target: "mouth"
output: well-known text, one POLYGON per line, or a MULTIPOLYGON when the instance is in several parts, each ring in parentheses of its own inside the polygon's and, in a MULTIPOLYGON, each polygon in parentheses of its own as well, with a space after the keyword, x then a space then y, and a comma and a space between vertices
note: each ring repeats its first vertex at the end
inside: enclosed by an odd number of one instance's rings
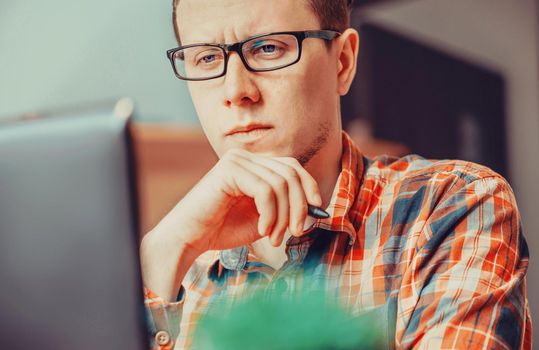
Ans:
POLYGON ((237 126, 232 129, 225 134, 225 136, 234 135, 232 134, 241 133, 247 133, 254 130, 272 128, 272 126, 265 124, 253 122, 246 124, 237 126))
POLYGON ((270 132, 273 127, 267 125, 257 124, 249 124, 249 125, 238 127, 224 134, 229 138, 238 142, 245 143, 251 143, 256 141, 263 137, 267 136, 270 132))

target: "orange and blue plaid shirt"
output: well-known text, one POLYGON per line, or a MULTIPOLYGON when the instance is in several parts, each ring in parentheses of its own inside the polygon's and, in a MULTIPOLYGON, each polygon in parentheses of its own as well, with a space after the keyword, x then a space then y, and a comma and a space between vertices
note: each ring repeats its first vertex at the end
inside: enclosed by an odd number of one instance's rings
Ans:
POLYGON ((391 299, 395 305, 394 346, 398 349, 530 349, 532 328, 526 293, 525 277, 528 265, 529 252, 521 228, 520 216, 511 187, 500 175, 485 167, 470 162, 450 160, 427 160, 413 154, 399 159, 385 156, 367 160, 346 133, 342 132, 343 148, 340 173, 327 211, 331 218, 318 220, 303 237, 290 237, 286 243, 287 260, 278 271, 261 262, 245 247, 222 251, 210 251, 198 258, 184 279, 178 302, 168 303, 145 288, 145 300, 152 342, 155 349, 190 349, 197 320, 218 300, 232 301, 243 295, 252 287, 271 288, 285 294, 300 289, 322 290, 336 294, 340 303, 354 314, 386 305, 391 299))

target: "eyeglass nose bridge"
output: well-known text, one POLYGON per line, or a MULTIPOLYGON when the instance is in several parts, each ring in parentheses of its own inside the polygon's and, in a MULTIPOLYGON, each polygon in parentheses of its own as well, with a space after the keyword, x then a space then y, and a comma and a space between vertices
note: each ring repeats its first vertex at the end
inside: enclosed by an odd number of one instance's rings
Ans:
POLYGON ((226 75, 228 68, 229 54, 232 52, 236 52, 239 56, 244 66, 247 70, 251 72, 257 71, 250 67, 244 55, 243 54, 243 44, 245 43, 239 42, 238 43, 230 44, 224 44, 218 45, 224 50, 225 54, 225 65, 223 75, 226 75))

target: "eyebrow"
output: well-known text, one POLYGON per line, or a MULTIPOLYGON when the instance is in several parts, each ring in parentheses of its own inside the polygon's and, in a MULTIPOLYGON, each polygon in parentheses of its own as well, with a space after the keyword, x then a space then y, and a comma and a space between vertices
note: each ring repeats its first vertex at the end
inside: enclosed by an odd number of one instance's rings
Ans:
MULTIPOLYGON (((186 43, 182 42, 182 46, 192 45, 207 44, 228 44, 226 43, 220 42, 216 40, 212 40, 204 41, 200 40, 202 41, 196 41, 192 43, 186 43)), ((263 32, 262 32, 250 35, 240 40, 236 41, 237 42, 241 42, 249 40, 256 37, 274 33, 277 32, 282 32, 280 31, 265 31, 263 32)))

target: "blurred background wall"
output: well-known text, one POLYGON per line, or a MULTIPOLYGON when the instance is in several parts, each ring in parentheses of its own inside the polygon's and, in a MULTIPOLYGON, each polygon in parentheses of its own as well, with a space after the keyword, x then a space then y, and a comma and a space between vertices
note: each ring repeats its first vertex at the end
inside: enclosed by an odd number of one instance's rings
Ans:
MULTIPOLYGON (((516 194, 531 255, 528 289, 533 318, 537 322, 539 310, 539 266, 536 262, 539 251, 539 67, 538 4, 533 0, 508 1, 504 0, 357 0, 352 23, 362 34, 358 76, 350 93, 343 101, 343 124, 370 154, 413 152, 436 158, 464 158, 491 166, 508 178, 516 194)), ((73 108, 101 103, 122 96, 131 96, 137 104, 137 119, 143 127, 136 130, 141 161, 143 213, 149 213, 143 228, 150 228, 185 192, 215 160, 200 130, 186 85, 174 77, 164 52, 175 45, 170 16, 170 1, 115 0, 73 1, 1 0, 0 5, 0 119, 33 111, 73 108), (187 155, 186 148, 197 151, 187 155)), ((537 331, 534 345, 539 345, 537 331)))
POLYGON ((190 124, 196 123, 196 115, 185 85, 179 83, 173 74, 164 51, 176 46, 171 25, 171 1, 117 0, 70 1, 66 0, 0 0, 0 118, 29 111, 100 103, 120 96, 130 96, 136 101, 139 119, 150 121, 174 120, 190 124))

